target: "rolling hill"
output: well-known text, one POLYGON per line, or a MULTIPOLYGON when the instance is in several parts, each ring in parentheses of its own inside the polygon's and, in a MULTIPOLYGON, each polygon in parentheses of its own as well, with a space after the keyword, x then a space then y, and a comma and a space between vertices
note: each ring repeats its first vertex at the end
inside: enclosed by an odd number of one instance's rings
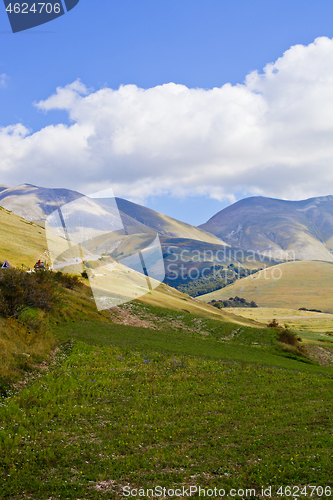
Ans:
POLYGON ((297 261, 280 264, 269 268, 240 280, 222 289, 200 296, 200 299, 208 302, 212 300, 225 300, 230 297, 239 296, 251 301, 255 301, 259 306, 294 309, 298 309, 304 307, 308 309, 317 309, 329 313, 333 313, 333 263, 314 261, 297 261))
POLYGON ((258 252, 275 259, 321 260, 333 262, 333 196, 324 196, 301 201, 289 201, 260 197, 252 197, 241 200, 219 212, 199 228, 212 233, 225 241, 230 245, 242 248, 245 250, 258 252))
MULTIPOLYGON (((47 260, 47 245, 45 233, 45 229, 34 223, 26 220, 4 208, 0 206, 0 262, 7 260, 12 266, 20 268, 23 264, 25 268, 33 268, 36 261, 40 259, 47 260)), ((140 302, 176 310, 183 310, 209 318, 209 317, 242 325, 262 326, 251 320, 245 319, 229 313, 219 311, 206 303, 192 298, 162 283, 158 288, 143 296, 139 300, 140 302)), ((122 294, 121 281, 126 270, 122 265, 120 270, 116 270, 112 278, 114 283, 119 283, 117 293, 122 294)), ((133 300, 135 297, 135 287, 140 288, 142 280, 146 281, 144 277, 138 273, 132 273, 133 287, 133 300)), ((61 249, 65 243, 62 238, 56 238, 55 243, 61 249)), ((125 283, 127 287, 129 283, 125 283)), ((103 283, 101 285, 103 289, 103 283)))
POLYGON ((47 249, 47 245, 45 237, 45 230, 39 226, 31 222, 26 220, 2 207, 0 207, 0 262, 7 260, 10 264, 16 267, 21 267, 22 264, 27 267, 33 267, 37 260, 45 257, 45 252, 47 249))

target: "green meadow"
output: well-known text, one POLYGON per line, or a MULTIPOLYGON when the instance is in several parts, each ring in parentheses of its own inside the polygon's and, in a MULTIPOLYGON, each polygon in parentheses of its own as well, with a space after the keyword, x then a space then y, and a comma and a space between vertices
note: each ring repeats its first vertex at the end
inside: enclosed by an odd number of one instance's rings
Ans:
MULTIPOLYGON (((132 498, 154 498, 150 490, 158 486, 168 489, 193 488, 192 499, 200 497, 194 488, 225 490, 225 495, 217 498, 263 498, 261 489, 271 487, 271 498, 305 498, 329 498, 332 486, 333 430, 333 369, 310 360, 303 348, 293 349, 277 341, 279 330, 249 323, 239 324, 206 314, 170 309, 146 303, 135 302, 99 314, 82 291, 68 291, 61 298, 63 307, 49 314, 47 330, 57 348, 45 362, 28 370, 24 383, 8 390, 0 405, 0 499, 97 499, 126 498, 125 491, 132 491, 132 498)), ((173 497, 167 493, 160 498, 173 497)))

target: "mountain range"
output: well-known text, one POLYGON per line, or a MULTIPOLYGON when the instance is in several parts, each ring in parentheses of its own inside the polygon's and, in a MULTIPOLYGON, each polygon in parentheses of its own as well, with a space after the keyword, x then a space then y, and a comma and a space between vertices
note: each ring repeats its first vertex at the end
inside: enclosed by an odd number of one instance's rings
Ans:
MULTIPOLYGON (((27 184, 24 184, 19 186, 10 188, 5 186, 0 186, 0 205, 7 209, 28 220, 37 223, 41 223, 60 206, 70 203, 83 197, 83 195, 75 191, 64 189, 55 189, 39 187, 27 184)), ((225 245, 225 242, 218 237, 203 230, 172 218, 145 207, 120 198, 115 198, 118 208, 120 217, 127 234, 151 232, 152 229, 162 236, 171 237, 189 238, 214 244, 225 245)), ((97 207, 99 205, 108 213, 112 207, 108 206, 108 200, 101 198, 94 198, 96 213, 100 214, 100 210, 97 207)), ((89 210, 93 211, 93 203, 89 210)))
MULTIPOLYGON (((323 196, 300 201, 290 201, 261 197, 254 197, 243 199, 220 211, 199 228, 124 199, 115 198, 125 232, 120 238, 130 235, 135 250, 143 245, 157 233, 164 247, 177 246, 175 253, 185 251, 189 256, 197 249, 201 254, 210 249, 215 253, 222 249, 227 256, 225 262, 246 262, 251 251, 254 255, 254 266, 264 262, 267 265, 290 260, 318 260, 333 262, 333 196, 323 196), (237 250, 245 251, 243 255, 237 250)), ((0 205, 29 221, 43 225, 47 217, 59 207, 80 199, 83 195, 73 190, 44 188, 27 184, 14 187, 0 186, 0 205)), ((112 206, 108 205, 108 200, 95 198, 90 203, 91 226, 98 224, 102 219, 101 215, 114 215, 114 201, 112 206)), ((124 245, 119 249, 124 252, 124 245)))

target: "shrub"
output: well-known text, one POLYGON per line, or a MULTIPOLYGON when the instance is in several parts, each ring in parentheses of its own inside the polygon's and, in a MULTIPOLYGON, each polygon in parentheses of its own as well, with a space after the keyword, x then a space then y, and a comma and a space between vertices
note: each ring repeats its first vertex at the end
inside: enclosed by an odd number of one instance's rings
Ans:
POLYGON ((216 302, 213 304, 212 305, 217 308, 221 309, 223 306, 222 302, 220 301, 221 302, 216 302))
POLYGON ((305 347, 301 345, 302 339, 297 337, 291 330, 279 328, 278 332, 277 341, 277 345, 284 351, 290 354, 305 357, 309 357, 305 347))
POLYGON ((235 298, 231 297, 227 300, 221 300, 217 301, 213 300, 208 303, 212 305, 214 305, 212 306, 222 309, 220 308, 229 307, 258 307, 256 303, 254 301, 248 302, 247 303, 246 299, 235 296, 235 298))
POLYGON ((299 342, 296 335, 292 332, 290 330, 284 329, 278 332, 278 340, 279 342, 293 346, 297 346, 299 342))
POLYGON ((56 289, 51 275, 54 274, 50 271, 39 271, 35 273, 29 273, 11 268, 3 271, 0 275, 0 314, 7 316, 16 317, 26 309, 31 308, 50 309, 53 307, 57 297, 56 289))
POLYGON ((81 281, 80 280, 79 276, 66 273, 63 273, 59 271, 54 274, 53 275, 56 281, 65 287, 65 288, 73 290, 77 287, 82 287, 83 285, 81 281))
POLYGON ((267 325, 267 327, 272 328, 280 328, 278 321, 275 318, 271 320, 267 325))

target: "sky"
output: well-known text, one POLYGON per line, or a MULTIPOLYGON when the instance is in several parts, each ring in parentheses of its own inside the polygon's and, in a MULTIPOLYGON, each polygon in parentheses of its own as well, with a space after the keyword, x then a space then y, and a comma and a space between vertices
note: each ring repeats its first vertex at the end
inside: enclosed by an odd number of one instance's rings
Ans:
POLYGON ((74 189, 85 194, 112 187, 116 195, 142 204, 194 225, 204 223, 219 210, 244 197, 257 195, 296 200, 333 193, 333 0, 154 0, 80 0, 77 6, 65 15, 39 27, 13 34, 4 8, 0 7, 0 184, 12 186, 28 183, 46 187, 74 189))

